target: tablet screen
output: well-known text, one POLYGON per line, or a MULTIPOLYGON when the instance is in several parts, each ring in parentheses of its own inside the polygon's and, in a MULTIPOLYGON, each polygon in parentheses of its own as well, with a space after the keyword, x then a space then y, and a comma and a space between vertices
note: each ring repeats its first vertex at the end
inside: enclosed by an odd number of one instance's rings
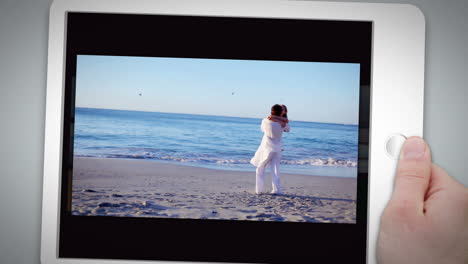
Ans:
POLYGON ((115 259, 262 262, 319 256, 337 247, 347 248, 348 258, 364 261, 367 214, 367 159, 369 116, 370 64, 372 23, 363 22, 218 17, 68 13, 61 217, 59 257, 115 259), (272 251, 267 242, 273 240, 288 242, 280 251, 272 251), (302 245, 301 238, 315 238, 309 245, 302 245), (312 245, 321 250, 311 252, 306 249, 312 245))

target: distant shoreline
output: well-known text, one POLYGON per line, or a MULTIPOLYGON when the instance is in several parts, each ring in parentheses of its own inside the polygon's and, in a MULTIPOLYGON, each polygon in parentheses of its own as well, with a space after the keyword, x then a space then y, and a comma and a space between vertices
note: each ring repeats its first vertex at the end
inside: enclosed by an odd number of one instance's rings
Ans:
MULTIPOLYGON (((167 112, 155 111, 143 110, 115 109, 102 108, 90 107, 85 107, 75 106, 75 109, 91 109, 100 110, 121 111, 137 112, 150 113, 173 114, 188 115, 190 115, 208 117, 231 118, 242 118, 256 120, 261 120, 267 116, 263 117, 249 117, 231 116, 227 116, 207 114, 182 113, 167 112)), ((328 122, 310 121, 296 120, 292 119, 291 122, 311 123, 322 124, 340 125, 345 126, 359 126, 359 124, 354 124, 332 123, 328 122)))

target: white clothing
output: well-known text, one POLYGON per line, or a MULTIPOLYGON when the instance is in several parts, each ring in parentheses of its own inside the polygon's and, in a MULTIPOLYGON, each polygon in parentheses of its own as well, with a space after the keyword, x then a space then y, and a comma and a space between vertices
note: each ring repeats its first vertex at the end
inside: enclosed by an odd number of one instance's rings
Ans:
POLYGON ((263 119, 261 125, 261 130, 264 134, 260 145, 250 163, 257 167, 256 172, 256 193, 258 194, 263 191, 264 179, 264 173, 266 166, 270 164, 272 176, 272 193, 281 193, 279 168, 280 164, 282 147, 283 147, 282 140, 282 135, 283 131, 287 132, 291 131, 288 123, 285 128, 281 127, 280 123, 271 121, 267 119, 263 119))
POLYGON ((261 130, 264 134, 261 143, 254 156, 251 160, 250 163, 258 168, 261 165, 267 165, 268 157, 271 152, 277 152, 281 153, 283 145, 282 142, 282 135, 283 131, 287 132, 291 131, 288 123, 285 128, 281 127, 280 123, 271 121, 267 119, 263 119, 261 125, 261 130))
POLYGON ((264 162, 261 166, 257 167, 256 172, 256 186, 255 191, 258 195, 259 194, 263 192, 264 180, 264 174, 266 166, 269 164, 271 169, 272 177, 272 193, 281 193, 280 176, 279 169, 281 158, 281 152, 271 152, 268 157, 267 162, 264 162))

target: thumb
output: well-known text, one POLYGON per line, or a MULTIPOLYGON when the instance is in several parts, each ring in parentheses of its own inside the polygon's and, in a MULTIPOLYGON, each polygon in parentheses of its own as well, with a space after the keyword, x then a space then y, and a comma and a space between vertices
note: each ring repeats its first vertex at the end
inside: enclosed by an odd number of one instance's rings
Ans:
POLYGON ((428 188, 429 182, 431 175, 431 168, 432 164, 430 150, 428 146, 421 137, 410 137, 405 142, 401 150, 395 177, 394 191, 390 202, 399 209, 406 215, 424 215, 424 202, 425 194, 428 188))

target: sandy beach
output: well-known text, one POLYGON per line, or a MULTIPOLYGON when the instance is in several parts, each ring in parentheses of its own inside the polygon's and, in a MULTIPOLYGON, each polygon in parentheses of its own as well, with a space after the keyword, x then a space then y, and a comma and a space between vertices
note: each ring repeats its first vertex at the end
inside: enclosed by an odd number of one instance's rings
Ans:
MULTIPOLYGON (((96 158, 75 158, 73 174, 72 211, 73 215, 101 215, 112 216, 211 219, 267 221, 319 222, 330 223, 356 223, 356 179, 339 177, 281 174, 281 181, 284 191, 281 195, 262 194, 257 196, 254 192, 255 182, 255 167, 249 172, 218 170, 144 160, 96 158)), ((266 172, 265 192, 271 188, 270 174, 266 172)))

